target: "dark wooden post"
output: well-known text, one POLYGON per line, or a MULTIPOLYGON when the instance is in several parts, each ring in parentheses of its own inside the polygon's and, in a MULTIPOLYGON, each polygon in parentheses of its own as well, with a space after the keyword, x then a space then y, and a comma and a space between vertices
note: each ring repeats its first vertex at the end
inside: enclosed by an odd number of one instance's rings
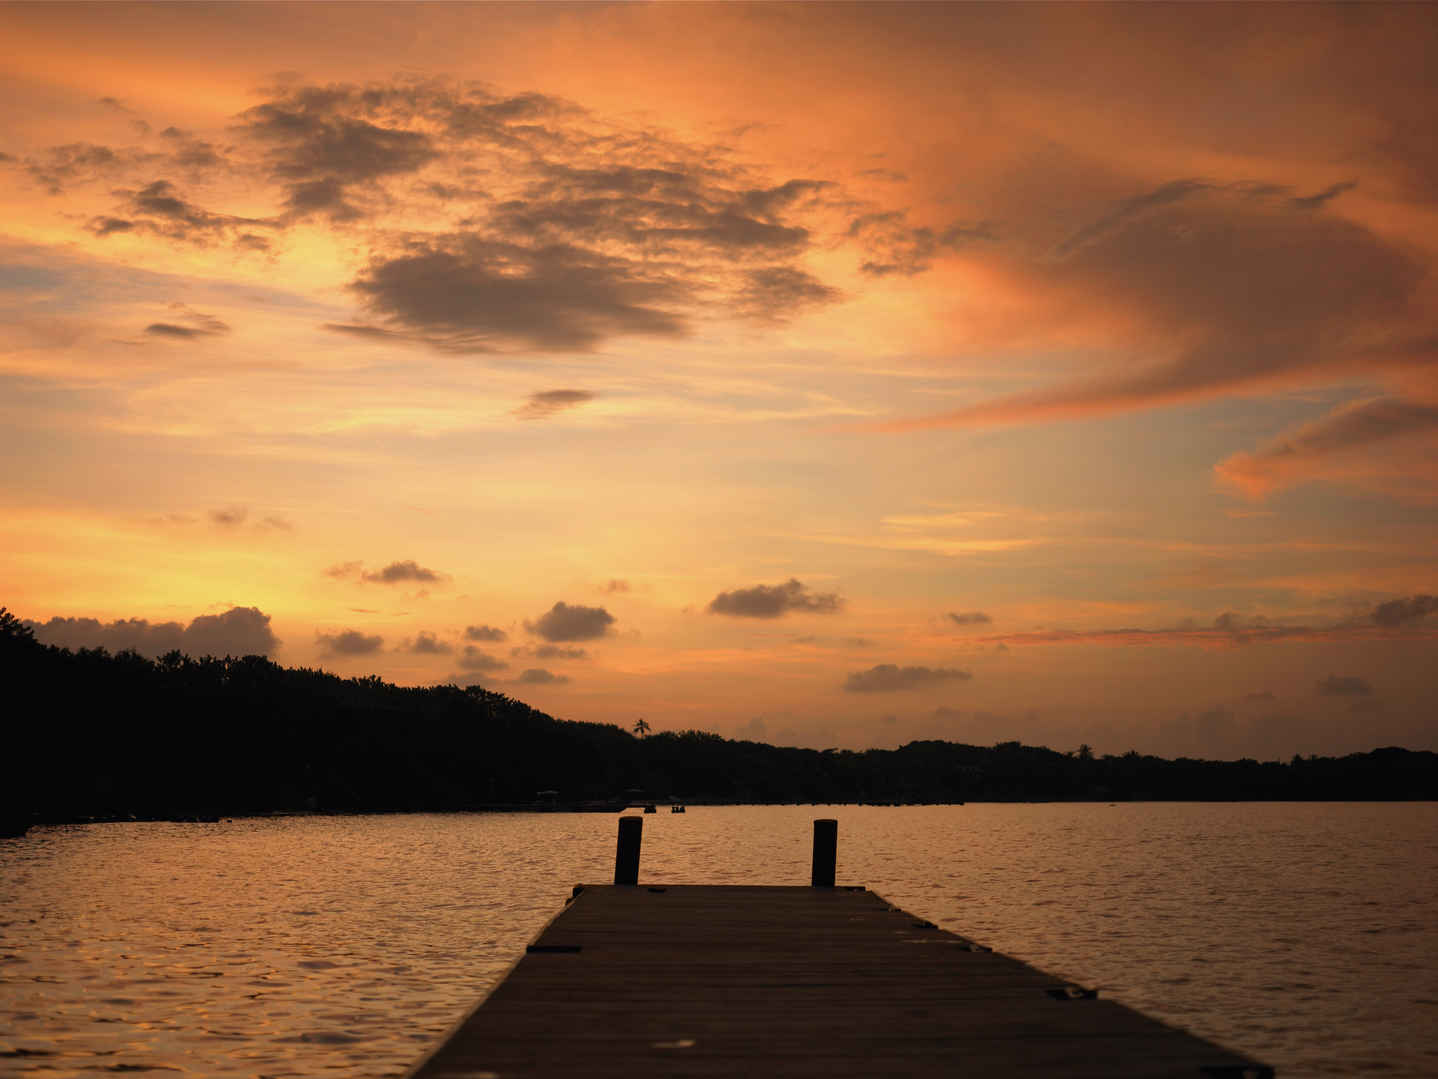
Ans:
POLYGON ((814 823, 811 885, 815 887, 833 887, 835 883, 837 832, 837 819, 816 819, 814 823))
POLYGON ((614 883, 618 885, 637 885, 643 820, 641 816, 621 816, 618 821, 618 835, 616 855, 614 883))

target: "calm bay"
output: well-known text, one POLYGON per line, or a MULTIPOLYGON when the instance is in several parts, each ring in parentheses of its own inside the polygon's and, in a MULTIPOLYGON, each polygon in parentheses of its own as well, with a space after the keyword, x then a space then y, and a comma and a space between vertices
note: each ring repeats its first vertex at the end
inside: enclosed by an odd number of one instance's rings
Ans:
MULTIPOLYGON (((254 818, 208 824, 116 823, 36 828, 20 839, 0 840, 0 1073, 74 1077, 166 1069, 201 1076, 400 1075, 506 968, 579 881, 606 882, 613 872, 614 816, 554 813, 254 818)), ((1438 1065, 1438 803, 1056 803, 949 806, 693 806, 686 815, 646 815, 641 881, 775 884, 808 882, 810 820, 829 815, 839 820, 839 881, 866 885, 901 907, 1030 963, 1271 1063, 1285 1076, 1432 1076, 1438 1065)))

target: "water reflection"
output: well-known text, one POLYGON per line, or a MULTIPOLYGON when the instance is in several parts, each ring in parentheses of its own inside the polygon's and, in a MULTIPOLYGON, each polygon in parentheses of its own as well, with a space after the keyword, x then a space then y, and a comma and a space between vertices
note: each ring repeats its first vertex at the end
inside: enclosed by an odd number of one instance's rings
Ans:
MULTIPOLYGON (((605 814, 257 819, 211 824, 116 824, 40 829, 0 846, 0 1072, 83 1075, 157 1067, 206 1076, 370 1076, 401 1073, 502 972, 578 881, 607 881, 613 870, 615 818, 605 814)), ((839 881, 865 884, 918 915, 1279 1065, 1284 1075, 1438 1074, 1438 934, 1431 883, 1438 875, 1438 805, 1206 805, 971 805, 964 807, 706 807, 646 817, 641 879, 710 883, 808 883, 812 818, 839 818, 839 881)))

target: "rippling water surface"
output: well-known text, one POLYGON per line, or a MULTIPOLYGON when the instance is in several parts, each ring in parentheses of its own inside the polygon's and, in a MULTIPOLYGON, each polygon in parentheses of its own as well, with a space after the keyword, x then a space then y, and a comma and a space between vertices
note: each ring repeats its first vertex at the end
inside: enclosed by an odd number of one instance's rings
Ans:
MULTIPOLYGON (((604 882, 612 876, 615 818, 605 814, 246 818, 217 824, 124 823, 45 828, 0 843, 0 1073, 57 1077, 162 1070, 200 1076, 380 1076, 401 1074, 500 975, 579 881, 604 882)), ((1285 1077, 1332 1075, 1430 1077, 1438 1068, 1438 804, 1154 804, 871 807, 703 807, 646 817, 641 880, 693 883, 807 883, 811 819, 839 818, 839 882, 866 884, 900 906, 1033 964, 1273 1063, 1285 1077)))

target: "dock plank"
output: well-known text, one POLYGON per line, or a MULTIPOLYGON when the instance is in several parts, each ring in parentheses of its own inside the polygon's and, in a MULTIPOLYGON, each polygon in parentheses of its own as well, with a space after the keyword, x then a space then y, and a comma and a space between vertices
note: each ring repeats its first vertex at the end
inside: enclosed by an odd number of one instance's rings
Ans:
POLYGON ((925 922, 866 890, 838 888, 657 885, 587 886, 540 934, 506 977, 411 1074, 412 1079, 504 1079, 562 1077, 861 1076, 972 1076, 1230 1079, 1273 1076, 1264 1065, 1106 999, 1083 996, 1082 989, 925 922))

